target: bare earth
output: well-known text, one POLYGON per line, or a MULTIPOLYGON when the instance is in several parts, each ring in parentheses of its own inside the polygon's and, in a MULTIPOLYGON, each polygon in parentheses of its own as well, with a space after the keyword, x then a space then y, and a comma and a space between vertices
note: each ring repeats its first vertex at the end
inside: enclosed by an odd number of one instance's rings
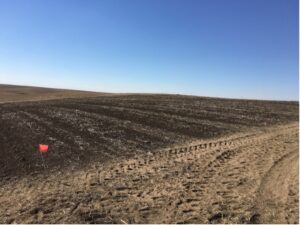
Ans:
POLYGON ((56 99, 69 98, 73 98, 78 97, 76 98, 85 97, 93 97, 98 96, 105 95, 105 93, 93 92, 82 91, 72 90, 58 89, 38 87, 22 86, 12 85, 8 85, 0 84, 0 103, 9 102, 35 101, 42 100, 56 99))
POLYGON ((33 179, 28 176, 14 182, 8 182, 2 185, 0 199, 2 203, 0 214, 4 215, 1 219, 2 223, 20 222, 25 223, 117 223, 178 223, 243 223, 247 222, 256 223, 298 223, 299 216, 298 211, 298 124, 288 125, 248 134, 240 134, 228 139, 212 140, 206 143, 200 143, 189 146, 169 149, 119 162, 106 164, 93 164, 87 169, 80 171, 67 171, 46 176, 38 175, 33 179))
POLYGON ((299 223, 299 142, 298 103, 270 102, 213 99, 196 97, 155 95, 151 96, 129 95, 131 96, 105 96, 92 98, 25 103, 12 103, 0 105, 0 149, 2 155, 0 177, 0 223, 295 223, 299 223), (51 144, 49 151, 45 156, 46 170, 43 166, 35 145, 41 141, 51 144))

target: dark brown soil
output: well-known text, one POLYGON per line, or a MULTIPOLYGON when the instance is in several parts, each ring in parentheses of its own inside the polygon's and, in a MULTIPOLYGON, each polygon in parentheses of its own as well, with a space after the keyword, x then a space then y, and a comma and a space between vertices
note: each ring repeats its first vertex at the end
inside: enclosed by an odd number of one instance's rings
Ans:
POLYGON ((49 153, 43 154, 48 170, 69 167, 77 168, 95 161, 101 162, 123 158, 127 158, 142 152, 152 152, 159 149, 198 140, 221 137, 234 133, 248 130, 250 128, 261 127, 298 120, 298 102, 285 102, 234 100, 173 95, 120 95, 118 96, 104 96, 92 98, 66 99, 45 101, 9 103, 0 105, 0 148, 1 152, 0 165, 2 169, 0 173, 1 177, 9 177, 23 175, 42 170, 41 157, 37 149, 39 143, 49 144, 49 153))
POLYGON ((189 145, 157 151, 152 154, 144 154, 115 162, 109 161, 105 163, 95 162, 75 170, 67 169, 46 174, 38 173, 9 180, 2 180, 0 187, 0 223, 28 223, 32 224, 47 223, 138 223, 166 223, 170 224, 181 223, 227 223, 231 224, 254 223, 272 224, 277 223, 292 223, 299 224, 299 131, 297 122, 283 125, 265 128, 257 128, 251 132, 236 134, 226 138, 216 139, 193 143, 189 145))
POLYGON ((0 161, 0 223, 158 223, 299 223, 299 124, 298 120, 299 102, 258 101, 210 98, 175 95, 166 95, 81 93, 72 91, 22 87, 11 88, 0 86, 0 161), (37 145, 41 143, 49 145, 49 151, 43 154, 45 169, 37 145))
POLYGON ((83 91, 73 90, 60 89, 48 88, 38 87, 26 86, 8 85, 4 84, 0 84, 0 103, 7 102, 15 102, 28 101, 47 100, 52 99, 71 98, 78 97, 76 98, 85 97, 89 97, 107 95, 106 93, 94 92, 83 91))

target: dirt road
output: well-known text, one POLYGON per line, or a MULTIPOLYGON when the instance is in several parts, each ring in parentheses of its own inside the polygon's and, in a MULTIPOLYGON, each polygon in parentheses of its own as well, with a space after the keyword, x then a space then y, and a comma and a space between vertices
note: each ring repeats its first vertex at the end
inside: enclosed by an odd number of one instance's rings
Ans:
POLYGON ((69 170, 46 175, 42 174, 28 175, 16 180, 5 180, 1 183, 0 194, 0 223, 7 223, 180 223, 298 223, 299 215, 298 168, 299 164, 298 157, 298 123, 258 129, 254 132, 236 134, 222 139, 213 139, 209 141, 199 143, 195 142, 191 145, 144 154, 118 162, 111 161, 105 164, 95 163, 82 170, 69 170))

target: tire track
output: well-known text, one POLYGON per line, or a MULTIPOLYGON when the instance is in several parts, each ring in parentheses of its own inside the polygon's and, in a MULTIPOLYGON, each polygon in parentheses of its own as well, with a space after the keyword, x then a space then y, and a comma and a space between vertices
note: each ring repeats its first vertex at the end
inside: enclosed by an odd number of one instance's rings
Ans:
MULTIPOLYGON (((286 223, 290 221, 293 223, 298 223, 299 217, 298 210, 294 211, 294 215, 289 215, 287 204, 288 198, 291 194, 291 190, 290 186, 295 184, 297 180, 299 167, 299 154, 298 150, 289 153, 285 155, 278 160, 274 164, 264 177, 259 188, 258 199, 258 207, 256 217, 257 222, 262 223, 286 223)), ((299 208, 299 202, 297 206, 293 208, 299 208)), ((295 196, 295 200, 298 198, 295 196)), ((292 193, 295 195, 297 193, 292 193)))
MULTIPOLYGON (((259 199, 258 190, 269 190, 268 180, 274 180, 272 176, 285 167, 284 171, 289 170, 289 164, 285 163, 278 169, 273 169, 279 165, 287 151, 294 153, 298 146, 298 128, 296 124, 272 128, 236 135, 226 138, 196 143, 189 145, 142 154, 135 157, 118 162, 96 163, 89 168, 46 176, 42 175, 1 185, 1 193, 8 193, 12 186, 17 187, 10 194, 11 198, 5 194, 0 196, 0 201, 4 203, 0 209, 0 222, 6 223, 10 222, 47 223, 55 222, 72 223, 76 222, 87 223, 121 222, 134 223, 245 223, 259 221, 270 222, 269 217, 258 217, 258 212, 262 212, 264 208, 258 207, 256 212, 253 208, 258 205, 252 199, 259 199), (20 190, 26 188, 26 193, 20 190)), ((293 180, 296 173, 287 180, 287 197, 283 208, 292 222, 297 217, 296 210, 299 206, 294 202, 297 192, 293 180)), ((298 162, 295 156, 285 158, 298 162)))

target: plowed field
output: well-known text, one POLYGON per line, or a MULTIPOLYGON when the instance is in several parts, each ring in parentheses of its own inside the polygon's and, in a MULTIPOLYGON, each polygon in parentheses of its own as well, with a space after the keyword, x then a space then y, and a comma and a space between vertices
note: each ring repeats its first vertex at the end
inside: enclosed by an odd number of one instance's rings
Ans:
POLYGON ((261 101, 208 98, 174 95, 105 95, 98 97, 63 99, 29 102, 14 102, 0 104, 0 169, 0 223, 181 223, 298 223, 299 212, 298 195, 298 102, 261 101), (49 151, 43 154, 44 168, 41 156, 37 149, 39 143, 49 144, 49 151))

